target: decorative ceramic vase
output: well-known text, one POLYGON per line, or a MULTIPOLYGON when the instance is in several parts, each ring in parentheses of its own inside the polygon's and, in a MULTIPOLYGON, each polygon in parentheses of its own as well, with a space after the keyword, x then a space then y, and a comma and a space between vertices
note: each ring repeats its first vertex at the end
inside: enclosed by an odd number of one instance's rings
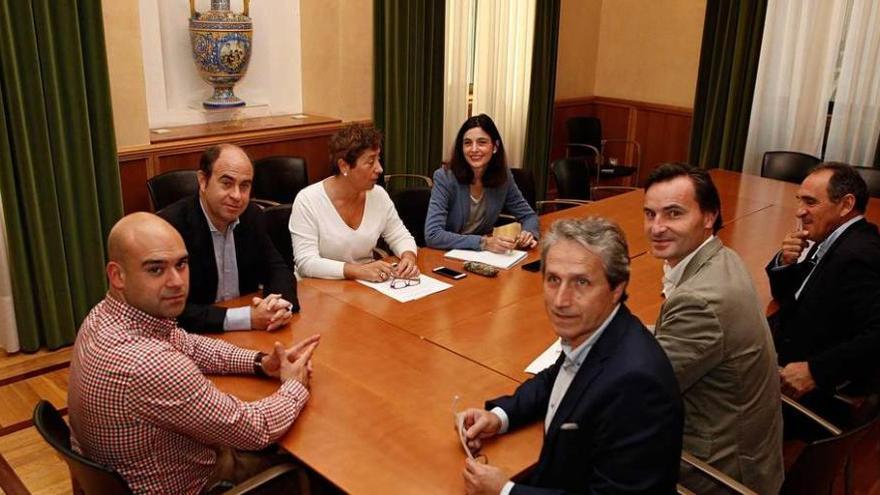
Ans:
POLYGON ((199 13, 195 9, 195 0, 189 0, 191 14, 189 28, 193 57, 201 77, 215 89, 213 95, 202 103, 205 108, 225 108, 242 106, 246 103, 233 93, 233 85, 240 80, 246 72, 251 54, 252 30, 252 20, 248 17, 249 7, 249 0, 244 0, 244 8, 241 14, 230 12, 230 0, 211 0, 211 11, 199 13))

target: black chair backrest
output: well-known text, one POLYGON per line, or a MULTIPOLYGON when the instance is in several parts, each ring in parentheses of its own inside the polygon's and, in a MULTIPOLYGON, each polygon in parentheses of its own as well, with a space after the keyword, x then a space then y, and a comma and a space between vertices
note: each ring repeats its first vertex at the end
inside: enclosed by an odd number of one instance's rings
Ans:
POLYGON ((566 121, 566 125, 568 133, 568 143, 575 143, 591 145, 601 150, 602 130, 600 118, 595 117, 571 117, 566 121))
POLYGON ((426 187, 412 187, 396 191, 391 194, 391 198, 402 221, 408 230, 413 236, 418 246, 421 247, 425 246, 425 238, 424 231, 426 218, 431 195, 431 189, 426 187))
POLYGON ((876 198, 880 198, 880 168, 866 167, 854 167, 859 174, 865 181, 867 185, 869 195, 876 198))
POLYGON ((308 178, 306 162, 304 158, 292 156, 274 156, 257 159, 254 163, 255 176, 252 191, 252 197, 274 201, 278 203, 292 203, 299 191, 308 185, 308 178))
POLYGON ((157 175, 147 180, 147 188, 154 211, 158 211, 182 198, 198 193, 199 187, 197 175, 197 171, 193 170, 174 170, 157 175))
POLYGON ((552 165, 552 170, 556 182, 558 195, 558 199, 567 199, 590 200, 590 175, 588 165, 583 159, 571 158, 565 158, 554 161, 552 165))
POLYGON ((120 475, 111 469, 92 461, 71 449, 70 430, 57 410, 47 401, 41 400, 37 405, 34 411, 33 420, 34 426, 44 439, 58 452, 68 465, 73 480, 85 494, 131 494, 130 490, 126 483, 120 475))
POLYGON ((294 267, 293 252, 292 241, 288 226, 292 208, 292 204, 283 204, 264 209, 262 213, 265 219, 267 231, 273 243, 285 262, 292 271, 294 267))
POLYGON ((519 168, 510 168, 515 182, 525 199, 534 211, 536 208, 536 188, 533 175, 530 170, 519 168))
POLYGON ((773 151, 764 153, 761 171, 761 176, 799 184, 805 179, 811 169, 821 162, 819 158, 805 153, 785 151, 773 151))
POLYGON ((803 449, 789 470, 785 473, 785 478, 780 494, 802 494, 806 493, 831 494, 835 480, 843 469, 851 455, 856 444, 871 430, 878 427, 878 418, 872 420, 856 428, 846 431, 840 435, 810 442, 803 449))

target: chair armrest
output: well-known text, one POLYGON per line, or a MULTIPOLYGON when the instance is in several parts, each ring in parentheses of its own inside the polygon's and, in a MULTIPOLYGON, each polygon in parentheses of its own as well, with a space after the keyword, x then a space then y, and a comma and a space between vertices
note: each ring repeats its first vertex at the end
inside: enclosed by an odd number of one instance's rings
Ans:
POLYGON ((677 484, 676 487, 676 491, 678 495, 696 495, 695 493, 686 488, 679 484, 677 484))
POLYGON ((583 143, 565 143, 566 151, 566 157, 570 156, 569 155, 570 148, 581 148, 593 151, 593 152, 597 158, 597 163, 602 163, 602 155, 599 149, 595 146, 583 143))
POLYGON ((274 201, 256 198, 253 198, 249 201, 262 209, 264 209, 275 206, 279 206, 281 204, 274 201))
POLYGON ((788 396, 782 395, 782 403, 790 407, 815 423, 830 433, 831 435, 836 436, 842 434, 842 430, 829 421, 808 408, 804 406, 788 396))
MULTIPOLYGON (((251 477, 239 484, 223 493, 223 495, 243 495, 251 492, 274 480, 279 477, 301 469, 300 467, 291 463, 285 463, 273 466, 251 477)), ((305 488, 309 487, 304 479, 305 473, 302 471, 298 479, 301 490, 305 481, 305 488)), ((305 490, 300 493, 307 493, 305 490)))
POLYGON ((736 493, 743 495, 757 495, 757 493, 720 471, 692 455, 688 452, 683 450, 681 456, 682 461, 698 470, 724 486, 728 489, 736 493))
POLYGON ((601 140, 601 147, 604 155, 605 145, 608 143, 625 143, 634 145, 638 159, 636 161, 637 166, 639 166, 641 162, 642 155, 640 143, 638 141, 622 138, 612 138, 610 139, 605 139, 601 140))

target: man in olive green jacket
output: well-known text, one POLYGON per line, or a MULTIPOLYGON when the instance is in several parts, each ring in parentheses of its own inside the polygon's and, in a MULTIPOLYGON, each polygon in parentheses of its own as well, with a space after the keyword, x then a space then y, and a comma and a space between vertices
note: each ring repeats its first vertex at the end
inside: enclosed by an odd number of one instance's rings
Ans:
MULTIPOLYGON (((666 164, 655 170, 647 180, 645 198, 645 230, 654 256, 664 260, 663 292, 666 298, 655 327, 655 335, 672 363, 681 388, 685 409, 683 449, 759 493, 778 493, 783 480, 781 403, 776 353, 768 326, 749 274, 740 258, 714 235, 721 225, 719 196, 707 171, 682 164, 666 164)), ((680 483, 698 493, 727 493, 718 485, 683 464, 680 483)))

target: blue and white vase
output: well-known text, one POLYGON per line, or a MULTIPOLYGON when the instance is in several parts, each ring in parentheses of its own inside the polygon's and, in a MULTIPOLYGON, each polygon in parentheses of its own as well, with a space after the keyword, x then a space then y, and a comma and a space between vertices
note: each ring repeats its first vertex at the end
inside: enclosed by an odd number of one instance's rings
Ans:
POLYGON ((244 106, 245 102, 233 94, 233 86, 245 75, 250 59, 253 28, 252 20, 248 17, 249 0, 244 0, 244 8, 241 14, 231 12, 229 0, 211 0, 211 10, 200 13, 195 10, 195 0, 189 0, 191 15, 189 22, 189 28, 193 57, 201 77, 215 89, 213 95, 202 103, 208 109, 244 106))

